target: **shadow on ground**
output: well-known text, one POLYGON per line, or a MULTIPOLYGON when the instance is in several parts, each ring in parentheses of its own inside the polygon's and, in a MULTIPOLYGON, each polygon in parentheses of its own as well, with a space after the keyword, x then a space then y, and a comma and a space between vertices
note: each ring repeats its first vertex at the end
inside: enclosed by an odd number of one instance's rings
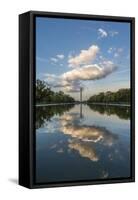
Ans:
POLYGON ((18 179, 14 178, 10 178, 8 179, 11 183, 15 184, 18 184, 18 179))

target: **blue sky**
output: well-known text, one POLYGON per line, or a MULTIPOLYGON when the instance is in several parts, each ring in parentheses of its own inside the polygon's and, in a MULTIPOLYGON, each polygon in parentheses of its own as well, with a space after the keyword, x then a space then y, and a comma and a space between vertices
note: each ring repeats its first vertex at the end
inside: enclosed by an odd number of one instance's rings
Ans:
POLYGON ((109 91, 107 90, 115 91, 121 88, 130 88, 130 23, 114 22, 96 21, 64 19, 37 17, 36 20, 36 77, 47 82, 53 90, 57 91, 62 90, 77 99, 79 99, 79 92, 78 94, 79 87, 83 87, 83 99, 87 99, 92 95, 104 91, 109 91))

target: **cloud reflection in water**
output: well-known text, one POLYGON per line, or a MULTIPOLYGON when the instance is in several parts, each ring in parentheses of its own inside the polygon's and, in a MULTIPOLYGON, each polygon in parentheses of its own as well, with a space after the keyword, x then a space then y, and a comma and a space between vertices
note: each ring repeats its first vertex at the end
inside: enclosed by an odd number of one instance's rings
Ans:
POLYGON ((97 154, 95 149, 94 148, 93 144, 98 143, 101 145, 110 147, 114 144, 115 144, 118 139, 118 136, 115 134, 111 132, 104 127, 97 126, 93 125, 92 126, 88 125, 83 125, 82 123, 82 119, 81 119, 79 114, 75 113, 65 113, 60 119, 61 128, 59 129, 61 130, 63 134, 70 136, 71 139, 68 140, 69 143, 68 144, 69 149, 77 151, 81 157, 84 157, 89 159, 90 160, 95 162, 99 160, 99 156, 97 154))
POLYGON ((97 126, 93 125, 92 126, 84 125, 80 124, 80 122, 76 123, 76 120, 74 124, 74 118, 68 114, 66 114, 60 119, 61 121, 61 130, 63 133, 68 135, 72 137, 73 138, 75 138, 85 142, 92 142, 96 143, 100 141, 105 145, 112 146, 118 138, 119 137, 108 130, 104 127, 97 126))
POLYGON ((69 143, 69 145, 68 145, 70 149, 75 150, 78 152, 81 157, 84 157, 90 159, 90 160, 95 162, 99 160, 98 156, 96 155, 96 151, 94 150, 95 149, 85 143, 77 142, 74 140, 70 140, 69 143))

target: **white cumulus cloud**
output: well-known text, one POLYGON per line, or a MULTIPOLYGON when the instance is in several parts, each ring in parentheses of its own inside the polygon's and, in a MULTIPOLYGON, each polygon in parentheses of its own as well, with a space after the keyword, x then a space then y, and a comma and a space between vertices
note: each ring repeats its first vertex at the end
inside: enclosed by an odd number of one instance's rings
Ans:
POLYGON ((82 67, 78 67, 74 69, 64 73, 59 76, 55 76, 54 74, 45 74, 45 81, 49 81, 48 82, 51 86, 56 88, 61 87, 67 92, 79 92, 81 86, 83 89, 83 81, 94 80, 102 79, 112 73, 116 68, 116 67, 113 62, 109 61, 103 61, 102 63, 96 64, 86 65, 82 67))
POLYGON ((98 65, 99 64, 88 65, 78 68, 72 70, 63 74, 62 77, 63 79, 68 81, 81 80, 93 80, 100 79, 105 77, 114 71, 116 67, 115 66, 111 61, 104 61, 102 64, 98 65))
POLYGON ((53 57, 49 59, 51 60, 51 61, 55 63, 59 62, 58 61, 58 59, 53 57))
MULTIPOLYGON (((72 55, 68 57, 68 62, 69 66, 74 68, 60 75, 49 74, 45 74, 44 76, 44 80, 49 84, 49 86, 56 88, 60 88, 61 87, 64 91, 69 92, 79 92, 80 88, 84 88, 84 81, 92 81, 104 78, 110 74, 116 69, 116 65, 112 62, 108 60, 106 60, 101 54, 99 62, 94 64, 93 62, 100 50, 100 48, 96 45, 91 45, 88 49, 84 50, 81 50, 79 54, 75 56, 76 55, 72 55)), ((64 55, 63 54, 59 54, 54 57, 51 58, 51 62, 58 63, 61 67, 62 63, 59 63, 59 60, 63 59, 64 55)), ((116 51, 111 47, 108 49, 108 53, 118 53, 118 54, 122 52, 123 50, 122 48, 118 48, 118 51, 116 51)))
POLYGON ((59 54, 55 56, 59 59, 64 59, 65 56, 63 54, 59 54))
POLYGON ((81 50, 80 54, 76 56, 72 57, 69 58, 68 61, 70 67, 77 67, 83 64, 88 64, 94 60, 96 56, 99 51, 99 47, 97 45, 93 45, 91 46, 86 50, 81 50))

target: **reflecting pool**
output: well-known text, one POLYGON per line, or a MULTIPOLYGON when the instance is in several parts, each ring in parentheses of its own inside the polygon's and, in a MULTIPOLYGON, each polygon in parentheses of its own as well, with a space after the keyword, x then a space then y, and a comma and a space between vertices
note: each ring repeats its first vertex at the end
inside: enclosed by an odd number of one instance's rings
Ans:
POLYGON ((90 105, 82 104, 69 104, 71 105, 36 106, 36 183, 46 183, 63 181, 84 180, 97 180, 115 178, 130 177, 130 107, 126 106, 109 106, 89 104, 90 105))

